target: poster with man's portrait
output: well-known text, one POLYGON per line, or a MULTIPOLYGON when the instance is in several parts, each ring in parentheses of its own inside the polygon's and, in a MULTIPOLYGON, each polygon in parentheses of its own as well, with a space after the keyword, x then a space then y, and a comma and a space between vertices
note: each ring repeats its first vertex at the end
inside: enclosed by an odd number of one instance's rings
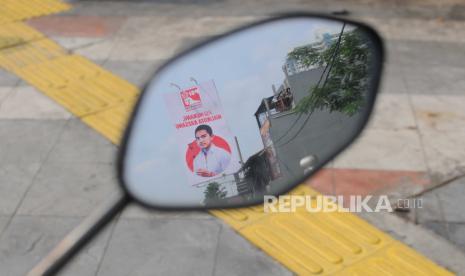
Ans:
POLYGON ((176 137, 179 143, 179 157, 185 161, 185 173, 191 185, 198 185, 216 178, 235 173, 240 169, 240 165, 238 155, 233 136, 224 117, 222 108, 215 85, 213 81, 209 81, 196 86, 190 87, 176 93, 172 93, 164 94, 164 99, 171 117, 172 122, 176 130, 176 137))

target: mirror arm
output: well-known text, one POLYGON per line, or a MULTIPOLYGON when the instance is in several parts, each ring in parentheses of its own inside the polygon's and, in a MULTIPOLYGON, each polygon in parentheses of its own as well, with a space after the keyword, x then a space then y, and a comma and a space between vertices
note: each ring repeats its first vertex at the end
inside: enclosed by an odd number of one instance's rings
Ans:
POLYGON ((116 216, 130 202, 130 198, 124 193, 118 192, 113 194, 109 200, 105 202, 96 209, 88 216, 64 238, 61 242, 57 244, 53 250, 44 258, 27 274, 28 276, 51 275, 55 274, 84 246, 116 216))

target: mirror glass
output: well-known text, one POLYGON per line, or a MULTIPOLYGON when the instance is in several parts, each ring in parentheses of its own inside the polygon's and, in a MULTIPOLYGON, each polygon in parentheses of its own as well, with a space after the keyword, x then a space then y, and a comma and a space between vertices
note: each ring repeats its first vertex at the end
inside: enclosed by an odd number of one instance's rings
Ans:
POLYGON ((151 80, 143 94, 133 119, 124 149, 122 180, 127 191, 135 198, 148 205, 169 208, 207 208, 244 205, 261 202, 264 194, 280 194, 298 184, 327 162, 357 135, 365 122, 372 105, 378 76, 372 72, 379 72, 378 47, 364 27, 330 19, 306 17, 286 17, 265 22, 237 31, 196 48, 169 62, 151 80))

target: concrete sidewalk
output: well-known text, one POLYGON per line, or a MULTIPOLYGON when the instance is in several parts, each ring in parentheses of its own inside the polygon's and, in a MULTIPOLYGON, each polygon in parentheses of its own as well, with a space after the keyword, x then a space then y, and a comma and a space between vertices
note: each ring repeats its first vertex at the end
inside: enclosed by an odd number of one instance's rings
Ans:
POLYGON ((465 215, 463 211, 463 197, 465 194, 465 177, 460 177, 448 183, 414 197, 416 200, 421 199, 424 204, 422 209, 415 209, 402 215, 414 223, 431 230, 449 241, 456 246, 463 252, 465 252, 465 215))
MULTIPOLYGON (((424 13, 411 18, 400 12, 383 13, 383 6, 375 3, 370 9, 355 3, 346 6, 350 9, 360 8, 359 15, 379 28, 387 39, 388 61, 383 87, 375 115, 369 127, 357 144, 347 151, 328 168, 334 180, 325 182, 325 172, 309 184, 327 194, 359 194, 388 193, 391 197, 405 198, 464 173, 465 153, 457 149, 463 148, 465 111, 464 54, 464 21, 437 20, 433 14, 424 13)), ((0 73, 0 135, 2 139, 0 183, 0 266, 4 275, 22 275, 100 202, 110 195, 116 188, 114 168, 115 146, 84 125, 61 107, 16 77, 5 73, 0 73)), ((260 2, 239 6, 228 3, 172 4, 144 1, 138 2, 74 2, 75 8, 70 13, 32 20, 30 24, 50 36, 66 48, 86 57, 139 86, 144 84, 158 65, 189 43, 259 18, 269 12, 299 8, 308 9, 316 6, 297 3, 266 5, 260 2)), ((235 275, 246 274, 291 274, 287 270, 239 236, 218 220, 203 212, 177 213, 148 212, 132 205, 87 248, 64 274, 69 275, 110 275, 193 274, 235 275)), ((423 240, 433 239, 436 246, 443 246, 442 255, 434 254, 434 248, 416 248, 443 265, 461 273, 458 257, 463 255, 441 239, 426 231, 423 240)), ((437 7, 438 16, 446 14, 447 7, 437 7)), ((373 219, 374 223, 382 224, 386 219, 373 219)), ((335 5, 320 8, 333 10, 339 6, 335 5)), ((464 226, 459 221, 456 234, 464 226)), ((408 235, 398 239, 409 240, 408 235)))

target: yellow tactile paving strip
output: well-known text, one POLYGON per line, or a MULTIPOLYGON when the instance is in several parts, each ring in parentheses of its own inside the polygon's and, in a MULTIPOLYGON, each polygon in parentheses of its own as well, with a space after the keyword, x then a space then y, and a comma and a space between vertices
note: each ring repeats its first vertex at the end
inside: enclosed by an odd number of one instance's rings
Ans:
POLYGON ((133 102, 138 93, 138 89, 122 79, 117 77, 86 59, 82 57, 74 55, 65 55, 37 64, 33 64, 16 69, 16 73, 49 96, 57 101, 78 117, 82 117, 129 102, 133 102))
MULTIPOLYGON (((407 246, 397 241, 353 214, 340 212, 322 213, 309 213, 302 207, 295 213, 279 213, 267 214, 263 212, 261 206, 226 211, 218 210, 211 212, 221 218, 247 239, 294 272, 300 275, 452 275, 448 271, 437 265, 407 246)), ((300 186, 292 191, 291 194, 304 196, 315 196, 320 194, 305 186, 300 186)))
MULTIPOLYGON (((302 209, 295 213, 281 213, 265 214, 260 206, 232 210, 216 210, 210 212, 225 221, 240 234, 294 272, 303 275, 326 275, 330 274, 347 275, 451 275, 450 272, 437 265, 405 245, 397 241, 353 214, 336 212, 328 213, 309 213, 302 209)), ((21 22, 11 22, 39 15, 66 9, 67 5, 53 0, 13 0, 9 1, 1 0, 7 4, 0 6, 0 66, 16 74, 65 107, 87 124, 118 145, 130 111, 139 92, 135 86, 105 70, 99 66, 80 56, 68 54, 66 50, 36 31, 21 22), (39 9, 32 9, 33 4, 39 9)), ((304 186, 292 190, 291 194, 317 196, 316 192, 304 186)))
POLYGON ((98 131, 114 143, 117 144, 124 129, 127 117, 136 99, 139 92, 137 87, 88 60, 80 56, 70 54, 63 48, 51 40, 47 39, 43 35, 21 22, 11 22, 0 26, 0 42, 4 41, 0 50, 0 66, 14 73, 65 107, 72 113, 98 131), (2 37, 13 37, 14 39, 2 40, 2 37), (8 30, 16 32, 8 34, 8 30))
POLYGON ((125 128, 128 115, 131 111, 133 106, 133 102, 128 102, 97 113, 92 115, 83 117, 82 120, 87 124, 106 137, 115 144, 118 144, 125 128))
POLYGON ((22 44, 26 42, 42 38, 43 36, 41 33, 30 27, 20 22, 8 22, 10 23, 0 24, 0 49, 17 46, 22 44))
POLYGON ((70 9, 70 5, 58 0, 0 0, 0 25, 9 22, 24 20, 34 17, 41 16, 63 11, 70 9))

